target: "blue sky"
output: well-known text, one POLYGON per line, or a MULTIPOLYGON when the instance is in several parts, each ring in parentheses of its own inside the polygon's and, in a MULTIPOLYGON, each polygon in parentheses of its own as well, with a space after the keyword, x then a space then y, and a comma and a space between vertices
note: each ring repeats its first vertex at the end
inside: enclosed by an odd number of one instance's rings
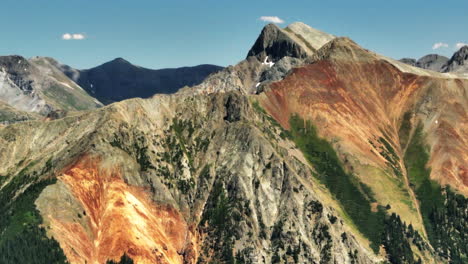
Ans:
POLYGON ((449 56, 454 52, 456 43, 468 43, 468 0, 435 1, 431 0, 391 0, 333 1, 293 0, 271 1, 255 0, 246 1, 206 0, 2 0, 0 22, 2 26, 0 37, 0 55, 18 54, 26 57, 39 56, 49 56, 77 68, 89 68, 118 57, 122 57, 135 64, 151 68, 177 67, 207 63, 225 66, 236 63, 243 59, 266 23, 260 20, 260 16, 276 16, 285 21, 280 27, 296 21, 301 21, 313 27, 338 36, 348 36, 364 47, 394 58, 409 57, 419 57, 429 53, 437 53, 449 56), (437 50, 432 50, 434 43, 442 43, 437 50), (71 34, 69 40, 61 39, 65 33, 71 34))

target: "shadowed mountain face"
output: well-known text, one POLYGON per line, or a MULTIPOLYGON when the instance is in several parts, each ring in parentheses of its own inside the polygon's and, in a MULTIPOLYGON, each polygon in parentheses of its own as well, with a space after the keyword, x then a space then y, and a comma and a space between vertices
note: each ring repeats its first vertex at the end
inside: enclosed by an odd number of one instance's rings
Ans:
POLYGON ((251 56, 255 56, 263 61, 267 61, 267 55, 270 61, 275 62, 286 56, 291 57, 304 59, 313 54, 316 50, 329 41, 334 38, 332 35, 319 31, 299 22, 290 25, 283 29, 274 24, 267 25, 262 31, 258 39, 248 53, 247 57, 251 56))
POLYGON ((60 69, 71 79, 86 90, 91 95, 106 104, 127 99, 136 97, 147 98, 152 96, 157 93, 168 94, 174 93, 184 86, 191 86, 196 85, 203 81, 206 77, 212 73, 219 71, 222 67, 211 65, 202 65, 191 67, 185 67, 179 68, 154 70, 136 66, 121 58, 118 58, 91 69, 83 70, 75 70, 68 66, 61 66, 60 69))
MULTIPOLYGON (((269 25, 264 29, 245 60, 212 74, 199 84, 170 95, 158 94, 147 99, 135 98, 52 121, 36 120, 0 127, 0 212, 0 263, 93 263, 104 264, 123 259, 129 263, 193 264, 198 263, 339 263, 372 264, 467 263, 468 178, 466 161, 468 157, 468 79, 452 73, 440 73, 407 65, 366 50, 348 38, 335 37, 311 28, 300 22, 284 28, 269 25)), ((28 118, 19 113, 8 111, 19 118, 28 118)), ((113 64, 129 64, 120 60, 113 64)), ((69 74, 78 73, 68 67, 69 74)))

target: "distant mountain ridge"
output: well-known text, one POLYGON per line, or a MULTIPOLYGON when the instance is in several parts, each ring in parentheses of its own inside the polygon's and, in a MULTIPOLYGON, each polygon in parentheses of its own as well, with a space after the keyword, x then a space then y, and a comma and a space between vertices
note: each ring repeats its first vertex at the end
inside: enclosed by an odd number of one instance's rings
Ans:
POLYGON ((399 61, 407 64, 413 66, 438 72, 442 72, 446 73, 449 72, 468 73, 468 46, 464 46, 454 53, 450 59, 444 56, 436 54, 429 54, 424 56, 417 60, 412 58, 403 58, 399 60, 399 61))
POLYGON ((93 96, 105 104, 109 104, 114 102, 136 97, 147 98, 157 94, 169 94, 174 93, 184 86, 191 86, 199 84, 210 74, 218 71, 224 67, 206 64, 191 67, 171 68, 154 70, 135 65, 122 58, 117 58, 98 66, 90 69, 78 70, 66 65, 56 65, 62 72, 93 96))
POLYGON ((224 67, 212 65, 200 65, 192 67, 182 67, 178 68, 153 70, 134 65, 122 58, 118 58, 91 69, 79 70, 61 63, 51 57, 34 57, 29 59, 16 55, 0 56, 0 122, 7 123, 22 121, 46 116, 54 119, 65 115, 69 112, 94 109, 115 102, 137 97, 148 98, 158 93, 163 94, 169 94, 177 92, 181 87, 198 85, 211 73, 218 71, 224 67))

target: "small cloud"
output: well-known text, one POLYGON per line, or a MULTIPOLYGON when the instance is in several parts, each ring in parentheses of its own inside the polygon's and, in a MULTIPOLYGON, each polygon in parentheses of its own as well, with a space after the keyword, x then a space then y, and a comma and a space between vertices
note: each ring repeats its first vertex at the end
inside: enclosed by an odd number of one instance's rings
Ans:
POLYGON ((455 46, 456 50, 458 50, 464 46, 468 46, 468 43, 464 43, 460 42, 458 43, 456 43, 455 46))
POLYGON ((68 33, 64 34, 62 36, 63 41, 64 40, 70 40, 72 37, 72 35, 68 33))
POLYGON ((261 16, 260 19, 261 20, 265 22, 268 22, 281 24, 285 22, 285 21, 276 16, 261 16))
POLYGON ((449 45, 447 43, 437 42, 439 43, 435 43, 432 47, 433 51, 434 50, 441 48, 448 48, 449 45))
POLYGON ((73 35, 73 39, 77 40, 81 40, 85 38, 86 37, 82 34, 73 34, 72 37, 73 35))
POLYGON ((66 33, 62 35, 62 39, 65 40, 82 40, 86 38, 87 37, 83 34, 76 33, 74 34, 66 33))

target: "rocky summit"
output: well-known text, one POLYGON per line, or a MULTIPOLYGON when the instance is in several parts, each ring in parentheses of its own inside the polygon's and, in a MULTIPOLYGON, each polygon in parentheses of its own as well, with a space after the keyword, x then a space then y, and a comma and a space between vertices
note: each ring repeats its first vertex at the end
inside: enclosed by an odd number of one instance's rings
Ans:
MULTIPOLYGON (((211 74, 199 84, 184 88, 173 94, 158 94, 146 99, 134 98, 56 118, 40 119, 9 106, 3 106, 18 122, 0 126, 0 263, 346 263, 468 263, 468 198, 468 79, 457 73, 441 73, 408 65, 369 51, 348 38, 334 36, 295 22, 284 29, 272 24, 265 27, 243 61, 211 74)), ((9 86, 22 91, 29 103, 33 97, 28 92, 38 83, 28 74, 18 79, 18 70, 3 69, 9 86)), ((74 72, 68 67, 68 77, 74 72)))
POLYGON ((443 68, 444 73, 445 72, 453 72, 451 71, 468 73, 468 45, 466 45, 462 47, 456 52, 454 54, 451 58, 446 64, 443 68))

